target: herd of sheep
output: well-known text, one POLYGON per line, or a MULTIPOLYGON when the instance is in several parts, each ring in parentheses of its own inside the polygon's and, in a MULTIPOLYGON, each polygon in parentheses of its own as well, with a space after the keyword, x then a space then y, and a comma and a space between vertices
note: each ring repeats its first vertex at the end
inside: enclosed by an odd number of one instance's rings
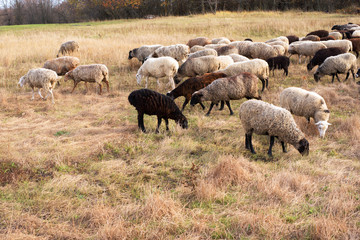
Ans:
MULTIPOLYGON (((272 148, 275 138, 279 139, 285 152, 287 143, 291 144, 303 155, 309 154, 309 143, 295 122, 291 114, 304 117, 309 121, 313 118, 320 134, 323 138, 329 125, 328 121, 330 112, 323 98, 317 93, 294 87, 286 88, 280 95, 280 107, 261 101, 261 93, 268 87, 270 71, 281 68, 287 76, 291 55, 298 55, 300 64, 302 56, 309 57, 307 68, 309 71, 318 65, 314 75, 316 82, 326 75, 331 75, 334 82, 335 75, 339 81, 338 73, 346 74, 346 81, 351 73, 354 80, 360 48, 360 26, 350 23, 343 25, 335 25, 330 33, 325 30, 314 31, 301 38, 293 35, 289 36, 282 36, 263 42, 253 42, 250 38, 243 41, 235 41, 224 37, 213 39, 202 37, 189 40, 187 44, 177 44, 168 46, 156 45, 148 45, 133 49, 129 53, 128 59, 137 58, 142 64, 136 75, 137 82, 140 86, 142 78, 145 78, 145 89, 135 90, 127 97, 131 105, 135 106, 138 113, 138 125, 142 132, 146 132, 143 120, 144 114, 158 116, 157 133, 163 118, 168 131, 168 119, 172 119, 183 128, 188 128, 188 122, 182 111, 189 102, 193 106, 198 103, 205 109, 203 102, 208 101, 212 102, 206 115, 209 115, 214 105, 220 104, 220 110, 226 104, 232 116, 230 101, 245 98, 250 99, 242 104, 240 108, 240 119, 245 132, 245 145, 253 154, 252 134, 270 135, 270 146, 267 154, 272 156, 272 148), (164 95, 152 90, 147 89, 149 77, 155 78, 159 86, 159 78, 167 78, 171 91, 164 95), (173 100, 183 95, 185 99, 181 112, 173 100), (262 88, 258 89, 259 80, 262 84, 262 88), (356 56, 350 52, 355 51, 356 56)), ((20 78, 19 85, 29 84, 33 91, 33 100, 35 87, 39 88, 39 94, 42 99, 40 88, 46 92, 45 100, 50 94, 53 102, 53 90, 61 75, 65 75, 64 81, 71 79, 75 82, 72 92, 80 81, 97 83, 102 93, 102 81, 106 84, 109 92, 109 75, 107 67, 103 64, 79 65, 79 58, 68 56, 59 57, 59 55, 67 55, 78 50, 79 46, 75 41, 70 41, 61 45, 57 58, 47 61, 42 68, 31 69, 27 74, 20 78)))

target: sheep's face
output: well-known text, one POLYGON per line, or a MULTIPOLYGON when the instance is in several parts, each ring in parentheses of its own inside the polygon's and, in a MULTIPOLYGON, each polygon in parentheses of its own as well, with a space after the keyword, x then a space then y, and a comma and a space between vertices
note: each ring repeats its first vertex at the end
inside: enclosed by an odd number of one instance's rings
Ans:
POLYGON ((173 95, 172 91, 168 91, 170 92, 167 92, 166 96, 170 97, 173 101, 174 99, 174 93, 173 95))
POLYGON ((313 67, 314 67, 312 63, 310 62, 311 63, 307 64, 307 70, 310 71, 311 71, 313 67))
POLYGON ((295 47, 296 46, 290 45, 288 49, 288 53, 291 54, 297 54, 295 47))
POLYGON ((201 103, 203 95, 202 93, 195 92, 192 96, 190 103, 191 106, 195 106, 196 104, 201 103))
POLYGON ((18 84, 21 88, 22 87, 26 84, 26 77, 24 76, 22 76, 19 81, 18 84))
POLYGON ((314 75, 314 78, 317 83, 323 75, 324 74, 322 74, 317 70, 314 75))
POLYGON ((66 81, 71 79, 70 72, 67 72, 64 77, 64 82, 68 82, 66 81))
POLYGON ((178 84, 181 82, 182 78, 179 74, 176 74, 174 77, 174 81, 177 85, 178 84))
POLYGON ((185 116, 181 116, 181 117, 177 122, 183 129, 187 129, 188 127, 188 122, 185 116))
POLYGON ((132 53, 133 51, 132 50, 130 51, 129 52, 128 60, 131 60, 133 57, 132 53))
POLYGON ((305 155, 306 157, 309 153, 309 142, 304 138, 300 140, 297 145, 296 148, 300 153, 303 157, 305 155))
POLYGON ((332 125, 326 121, 320 121, 314 124, 317 126, 320 136, 320 138, 324 138, 325 136, 326 131, 329 125, 332 125))

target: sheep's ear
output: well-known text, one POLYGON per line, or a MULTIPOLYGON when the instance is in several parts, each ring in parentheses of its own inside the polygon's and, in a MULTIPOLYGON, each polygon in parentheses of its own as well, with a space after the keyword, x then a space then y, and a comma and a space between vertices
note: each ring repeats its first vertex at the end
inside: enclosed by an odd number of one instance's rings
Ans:
POLYGON ((320 101, 321 104, 325 104, 324 100, 322 98, 320 101))
POLYGON ((330 113, 331 112, 327 109, 323 111, 326 113, 330 113))

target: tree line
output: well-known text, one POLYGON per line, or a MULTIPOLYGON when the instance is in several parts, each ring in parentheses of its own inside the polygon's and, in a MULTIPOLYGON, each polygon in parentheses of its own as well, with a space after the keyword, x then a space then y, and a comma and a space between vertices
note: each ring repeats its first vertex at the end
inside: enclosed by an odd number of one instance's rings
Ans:
POLYGON ((270 10, 283 11, 295 9, 305 11, 315 11, 334 12, 340 10, 349 13, 360 13, 360 2, 352 0, 309 0, 305 1, 301 0, 106 0, 102 1, 98 0, 0 0, 0 25, 29 24, 58 23, 64 23, 79 22, 93 20, 102 20, 126 18, 150 18, 155 16, 182 15, 186 15, 206 13, 215 13, 220 10, 233 11, 244 11, 261 10, 266 11, 270 10))

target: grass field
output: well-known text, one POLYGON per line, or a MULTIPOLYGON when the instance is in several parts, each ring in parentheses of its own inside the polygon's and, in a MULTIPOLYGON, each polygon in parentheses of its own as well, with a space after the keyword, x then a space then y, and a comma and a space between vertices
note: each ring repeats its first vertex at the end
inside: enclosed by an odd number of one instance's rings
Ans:
MULTIPOLYGON (((236 40, 250 37, 255 41, 263 41, 277 36, 295 34, 300 36, 317 29, 330 29, 333 24, 360 23, 360 15, 292 12, 248 12, 238 13, 220 12, 216 15, 201 15, 182 17, 164 17, 151 20, 125 20, 69 24, 0 27, 0 239, 213 239, 360 239, 360 89, 351 78, 347 82, 331 84, 329 76, 316 83, 304 64, 297 64, 297 57, 292 58, 288 78, 277 72, 269 79, 270 88, 263 93, 263 100, 279 105, 278 95, 286 87, 295 86, 318 92, 324 97, 331 112, 329 129, 324 139, 320 139, 313 121, 309 124, 304 118, 294 117, 310 143, 310 155, 303 158, 291 145, 287 154, 282 153, 280 143, 275 143, 272 160, 267 155, 269 137, 254 135, 253 142, 257 154, 253 155, 244 148, 244 132, 238 116, 238 108, 244 100, 231 102, 235 114, 231 117, 226 107, 224 111, 213 110, 208 118, 199 106, 187 107, 184 112, 189 122, 189 130, 183 130, 171 120, 169 133, 162 124, 159 134, 155 134, 156 117, 145 116, 145 126, 150 133, 144 134, 137 129, 137 112, 127 101, 130 92, 141 87, 136 84, 135 75, 140 65, 136 59, 127 60, 129 50, 147 44, 164 44, 186 43, 190 38, 201 36, 212 38, 224 36, 236 40), (41 67, 46 60, 55 57, 60 44, 68 40, 77 40, 81 48, 75 55, 80 58, 82 64, 103 63, 109 67, 111 90, 99 96, 92 85, 87 93, 82 83, 71 95, 72 82, 63 83, 54 90, 55 105, 36 96, 34 101, 30 101, 31 91, 29 87, 19 88, 16 83, 30 68, 41 67)), ((151 79, 149 88, 167 93, 166 82, 158 89, 155 80, 151 79)), ((183 99, 175 101, 181 106, 183 99)))

